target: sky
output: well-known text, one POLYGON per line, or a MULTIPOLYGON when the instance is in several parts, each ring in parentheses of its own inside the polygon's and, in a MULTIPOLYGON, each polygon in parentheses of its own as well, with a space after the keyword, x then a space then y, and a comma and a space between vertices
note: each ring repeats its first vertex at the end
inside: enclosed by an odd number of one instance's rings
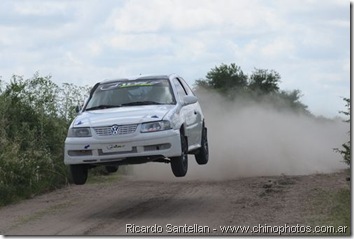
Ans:
POLYGON ((51 75, 53 81, 59 85, 63 83, 73 83, 77 85, 92 85, 101 80, 144 74, 163 74, 178 73, 192 86, 197 79, 204 79, 208 71, 217 66, 234 63, 240 67, 248 76, 256 69, 276 70, 281 76, 280 89, 285 90, 299 89, 303 95, 301 100, 313 114, 332 118, 339 115, 338 111, 345 110, 345 103, 341 97, 350 97, 350 1, 341 0, 176 0, 8 0, 0 0, 0 75, 2 81, 9 82, 13 74, 30 78, 37 72, 43 76, 51 75))

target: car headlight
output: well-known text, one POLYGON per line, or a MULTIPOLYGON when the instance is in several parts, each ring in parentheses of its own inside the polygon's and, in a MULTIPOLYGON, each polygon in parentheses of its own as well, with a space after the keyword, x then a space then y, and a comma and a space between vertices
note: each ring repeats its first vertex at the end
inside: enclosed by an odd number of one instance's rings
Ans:
POLYGON ((153 122, 143 123, 141 127, 141 133, 152 132, 161 131, 171 129, 171 125, 169 121, 165 120, 161 121, 159 121, 153 122))
POLYGON ((76 128, 71 128, 68 130, 68 134, 67 137, 89 137, 93 136, 91 134, 91 129, 88 127, 80 127, 76 128))

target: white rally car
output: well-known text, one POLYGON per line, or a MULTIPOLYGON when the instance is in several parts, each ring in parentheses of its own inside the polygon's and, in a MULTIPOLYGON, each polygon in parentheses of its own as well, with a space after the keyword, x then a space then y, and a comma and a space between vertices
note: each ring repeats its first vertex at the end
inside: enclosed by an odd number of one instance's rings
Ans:
POLYGON ((207 130, 203 113, 196 97, 190 88, 180 76, 174 74, 170 75, 154 75, 105 81, 97 83, 92 89, 89 97, 70 126, 65 143, 64 163, 70 166, 71 175, 75 184, 82 184, 86 182, 89 168, 104 165, 109 172, 116 172, 120 164, 137 164, 151 162, 160 162, 171 163, 172 172, 177 177, 182 177, 186 175, 188 167, 188 154, 194 154, 198 164, 206 164, 208 160, 208 149, 207 130))

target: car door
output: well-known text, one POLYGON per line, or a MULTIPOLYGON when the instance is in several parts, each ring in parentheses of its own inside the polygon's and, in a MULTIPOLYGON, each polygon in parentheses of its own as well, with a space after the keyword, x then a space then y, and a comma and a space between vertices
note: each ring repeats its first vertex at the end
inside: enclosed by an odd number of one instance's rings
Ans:
MULTIPOLYGON (((200 131, 201 133, 200 124, 200 119, 201 115, 198 111, 197 107, 195 106, 199 103, 193 103, 195 104, 186 105, 182 106, 180 114, 184 119, 186 132, 185 133, 188 138, 188 144, 190 148, 195 148, 197 144, 200 144, 200 131)), ((176 87, 180 102, 184 102, 183 101, 184 96, 193 94, 192 93, 191 91, 183 81, 184 80, 179 78, 175 78, 174 83, 176 87)))
MULTIPOLYGON (((204 117, 202 113, 201 106, 200 108, 199 102, 192 104, 193 108, 194 118, 194 127, 192 128, 193 132, 193 136, 195 139, 195 144, 196 144, 200 145, 201 141, 202 133, 203 121, 204 117)), ((183 78, 180 78, 180 80, 182 84, 185 88, 187 92, 188 95, 195 96, 194 92, 193 92, 189 86, 184 80, 183 78)))

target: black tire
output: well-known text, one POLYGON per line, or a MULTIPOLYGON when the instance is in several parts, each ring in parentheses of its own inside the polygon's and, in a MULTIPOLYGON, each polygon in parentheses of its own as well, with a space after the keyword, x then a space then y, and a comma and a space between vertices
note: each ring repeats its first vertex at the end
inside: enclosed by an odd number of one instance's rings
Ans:
POLYGON ((186 174, 188 170, 188 145, 187 138, 183 135, 181 133, 181 155, 177 157, 172 157, 171 160, 171 167, 173 174, 177 177, 184 177, 186 174))
POLYGON ((75 165, 70 165, 70 170, 71 174, 74 184, 78 185, 82 185, 86 183, 88 176, 88 169, 87 165, 82 165, 79 164, 75 165))
POLYGON ((119 166, 113 166, 109 165, 111 166, 105 166, 106 171, 109 173, 114 173, 118 171, 119 166))
POLYGON ((196 160, 199 165, 202 165, 207 164, 207 163, 209 159, 208 139, 207 136, 207 128, 205 127, 203 127, 202 132, 201 147, 195 155, 196 160))

